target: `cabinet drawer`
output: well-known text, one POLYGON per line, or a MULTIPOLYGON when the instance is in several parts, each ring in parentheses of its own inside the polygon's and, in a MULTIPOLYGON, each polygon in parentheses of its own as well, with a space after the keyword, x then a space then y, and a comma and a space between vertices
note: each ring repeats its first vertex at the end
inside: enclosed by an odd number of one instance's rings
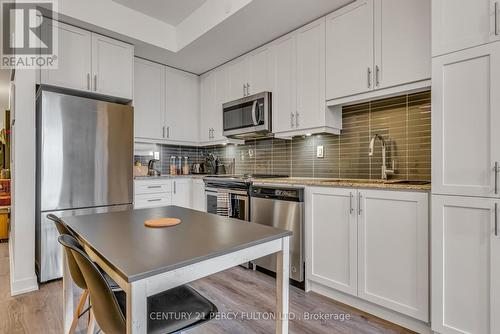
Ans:
POLYGON ((171 180, 166 180, 150 181, 135 181, 135 195, 146 194, 150 194, 169 193, 171 192, 172 186, 171 180))
POLYGON ((147 208, 156 207, 167 206, 171 205, 172 197, 171 199, 171 194, 167 193, 161 193, 159 194, 144 194, 135 196, 134 205, 134 209, 147 208))

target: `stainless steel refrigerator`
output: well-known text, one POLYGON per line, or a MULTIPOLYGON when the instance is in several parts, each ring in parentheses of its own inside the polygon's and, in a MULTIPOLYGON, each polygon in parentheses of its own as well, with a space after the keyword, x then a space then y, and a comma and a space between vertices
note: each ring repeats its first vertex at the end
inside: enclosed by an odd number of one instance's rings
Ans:
POLYGON ((62 277, 62 250, 57 240, 58 233, 54 224, 45 217, 51 212, 59 217, 126 210, 132 208, 133 191, 133 108, 125 105, 69 95, 40 89, 37 96, 37 185, 36 208, 37 212, 36 231, 36 269, 39 281, 44 282, 62 277))

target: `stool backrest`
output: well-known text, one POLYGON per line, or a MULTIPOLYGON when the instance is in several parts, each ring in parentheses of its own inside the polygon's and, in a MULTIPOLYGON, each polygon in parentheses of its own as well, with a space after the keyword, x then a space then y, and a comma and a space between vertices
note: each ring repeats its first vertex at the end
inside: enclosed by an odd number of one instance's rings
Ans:
MULTIPOLYGON (((75 261, 73 254, 66 248, 64 248, 68 264, 69 270, 73 280, 78 287, 85 290, 87 289, 86 283, 84 278, 79 268, 79 267, 75 261)), ((55 225, 60 235, 70 235, 74 237, 73 233, 60 218, 52 214, 48 214, 47 218, 55 223, 55 225)), ((81 245, 79 243, 79 248, 83 249, 81 245)))
POLYGON ((86 252, 79 247, 79 242, 73 237, 69 235, 62 235, 57 239, 63 246, 71 251, 85 279, 89 291, 92 304, 92 308, 97 322, 103 332, 111 334, 126 333, 126 319, 114 294, 104 277, 96 265, 90 258, 86 252))

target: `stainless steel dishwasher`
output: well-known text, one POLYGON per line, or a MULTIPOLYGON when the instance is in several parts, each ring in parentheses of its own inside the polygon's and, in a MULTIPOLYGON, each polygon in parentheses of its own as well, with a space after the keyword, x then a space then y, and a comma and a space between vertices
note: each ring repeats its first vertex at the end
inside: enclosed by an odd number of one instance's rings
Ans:
MULTIPOLYGON (((251 222, 289 230, 293 232, 290 242, 290 277, 297 282, 304 282, 304 244, 303 240, 304 222, 304 191, 302 188, 263 186, 251 186, 251 207, 250 211, 251 217, 251 222)), ((276 272, 276 255, 271 255, 252 261, 256 265, 272 272, 276 272)))

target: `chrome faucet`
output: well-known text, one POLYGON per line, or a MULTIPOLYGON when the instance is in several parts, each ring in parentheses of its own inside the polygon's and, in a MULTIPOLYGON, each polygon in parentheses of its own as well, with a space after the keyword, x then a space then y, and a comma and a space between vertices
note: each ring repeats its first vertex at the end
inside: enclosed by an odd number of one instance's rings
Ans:
POLYGON ((396 161, 392 160, 392 168, 388 169, 386 164, 387 156, 386 144, 382 136, 375 134, 372 138, 369 145, 369 154, 367 154, 371 157, 373 156, 374 150, 375 140, 378 139, 380 140, 382 147, 382 160, 381 173, 381 177, 383 180, 387 180, 389 175, 390 176, 395 175, 395 162, 396 161))

